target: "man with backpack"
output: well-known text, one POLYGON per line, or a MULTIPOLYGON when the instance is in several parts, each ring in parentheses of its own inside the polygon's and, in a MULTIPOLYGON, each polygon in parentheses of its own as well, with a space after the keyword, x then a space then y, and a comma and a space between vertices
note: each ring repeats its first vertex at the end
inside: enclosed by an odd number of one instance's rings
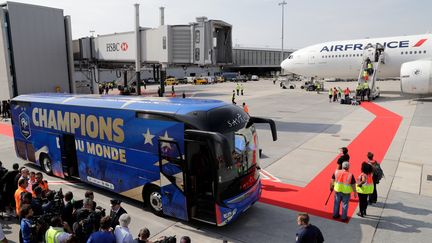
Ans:
POLYGON ((377 202, 377 191, 376 186, 382 178, 384 175, 383 171, 380 166, 380 165, 377 161, 373 159, 374 155, 372 152, 368 152, 367 156, 368 158, 368 162, 373 168, 373 176, 374 190, 372 194, 369 194, 369 204, 372 204, 377 202))

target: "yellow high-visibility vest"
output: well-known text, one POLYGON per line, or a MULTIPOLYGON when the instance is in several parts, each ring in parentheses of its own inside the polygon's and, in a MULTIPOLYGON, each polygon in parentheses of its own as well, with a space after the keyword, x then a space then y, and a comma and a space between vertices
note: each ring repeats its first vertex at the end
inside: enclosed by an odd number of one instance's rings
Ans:
POLYGON ((61 229, 57 229, 53 227, 50 227, 47 231, 45 235, 45 237, 46 243, 57 243, 59 242, 57 238, 58 235, 64 231, 61 229))
POLYGON ((353 190, 351 185, 352 177, 352 173, 349 172, 345 170, 336 170, 335 173, 335 177, 334 190, 337 192, 341 192, 345 194, 349 194, 354 191, 353 190))
POLYGON ((371 173, 368 175, 367 175, 363 173, 359 176, 358 181, 358 183, 360 183, 362 176, 366 176, 366 183, 362 184, 361 188, 357 183, 356 185, 356 190, 358 193, 365 194, 372 194, 374 190, 374 186, 373 182, 372 173, 371 173))

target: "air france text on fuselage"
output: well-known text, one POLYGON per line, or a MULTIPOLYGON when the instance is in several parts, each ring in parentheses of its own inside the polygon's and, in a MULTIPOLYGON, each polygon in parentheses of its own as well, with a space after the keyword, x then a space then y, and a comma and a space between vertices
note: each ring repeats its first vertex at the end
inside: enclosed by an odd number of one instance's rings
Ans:
MULTIPOLYGON (((363 50, 363 49, 365 45, 361 43, 357 43, 358 44, 333 45, 329 46, 324 46, 321 50, 320 52, 334 52, 338 51, 359 50, 363 50)), ((386 48, 406 48, 410 47, 410 41, 406 40, 402 41, 393 41, 389 42, 379 43, 380 44, 386 48)))

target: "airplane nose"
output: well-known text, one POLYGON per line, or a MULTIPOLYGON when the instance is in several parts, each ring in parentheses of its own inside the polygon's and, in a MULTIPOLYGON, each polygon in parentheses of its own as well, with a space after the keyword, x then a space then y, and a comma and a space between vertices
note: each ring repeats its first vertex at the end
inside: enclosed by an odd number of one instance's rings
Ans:
POLYGON ((289 70, 291 65, 290 64, 290 60, 288 59, 284 59, 286 60, 282 61, 281 65, 280 65, 283 70, 289 70))
POLYGON ((286 59, 282 61, 281 66, 282 69, 287 69, 288 67, 288 61, 290 60, 286 59))

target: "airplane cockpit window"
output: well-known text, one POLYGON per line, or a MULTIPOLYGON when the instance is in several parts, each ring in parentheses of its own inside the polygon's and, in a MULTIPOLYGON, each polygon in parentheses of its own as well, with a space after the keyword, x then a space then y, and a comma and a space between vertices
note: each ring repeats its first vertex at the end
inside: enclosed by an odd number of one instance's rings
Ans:
POLYGON ((293 59, 293 55, 291 55, 287 58, 289 59, 293 59))

